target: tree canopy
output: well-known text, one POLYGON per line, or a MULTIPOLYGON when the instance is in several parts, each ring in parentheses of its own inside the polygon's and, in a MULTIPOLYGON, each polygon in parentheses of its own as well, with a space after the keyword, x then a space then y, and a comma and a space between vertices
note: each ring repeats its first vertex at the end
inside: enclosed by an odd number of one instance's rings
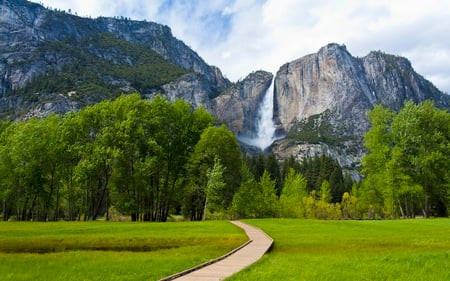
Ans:
POLYGON ((182 195, 186 182, 187 164, 204 130, 212 126, 213 117, 202 108, 194 109, 187 103, 180 100, 172 103, 158 96, 151 101, 141 99, 138 94, 122 96, 114 101, 105 101, 64 116, 54 115, 41 119, 35 118, 8 124, 2 127, 0 147, 0 191, 3 219, 7 220, 13 217, 18 220, 96 219, 100 216, 109 216, 109 211, 114 210, 135 220, 166 221, 172 208, 180 208, 182 195))
POLYGON ((45 118, 0 123, 0 210, 3 220, 95 220, 101 217, 125 216, 134 221, 165 221, 173 214, 182 214, 187 219, 284 217, 330 219, 364 219, 424 216, 447 216, 450 205, 450 113, 436 108, 431 102, 416 104, 409 102, 397 113, 378 105, 368 113, 372 126, 365 136, 365 144, 369 152, 363 159, 364 180, 358 184, 345 174, 338 162, 325 154, 299 161, 291 157, 280 163, 273 153, 243 158, 236 136, 224 126, 213 126, 213 117, 203 108, 195 109, 185 101, 170 102, 159 96, 150 101, 134 94, 122 96, 112 101, 104 101, 75 112, 62 115, 52 114, 45 118))
POLYGON ((366 177, 363 187, 367 204, 371 203, 384 216, 390 217, 407 216, 413 216, 420 210, 425 217, 432 216, 448 216, 449 203, 450 173, 450 113, 446 111, 437 109, 432 102, 427 101, 421 104, 407 102, 398 114, 378 105, 368 114, 373 127, 365 135, 365 145, 370 151, 363 159, 363 172, 366 177))

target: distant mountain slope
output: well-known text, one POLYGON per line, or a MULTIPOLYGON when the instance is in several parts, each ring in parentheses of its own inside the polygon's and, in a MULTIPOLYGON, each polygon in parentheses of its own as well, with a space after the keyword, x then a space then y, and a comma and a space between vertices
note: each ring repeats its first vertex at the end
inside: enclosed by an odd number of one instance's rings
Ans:
POLYGON ((37 4, 21 0, 4 0, 0 4, 0 112, 3 117, 16 117, 25 114, 45 114, 50 111, 64 112, 126 92, 137 91, 144 95, 162 91, 163 85, 176 80, 190 72, 197 72, 199 79, 207 81, 210 96, 218 95, 223 88, 229 86, 230 82, 224 78, 218 68, 207 65, 200 56, 171 34, 170 28, 156 23, 108 18, 89 19, 79 17, 62 12, 49 10, 37 4))
POLYGON ((293 154, 300 158, 322 153, 328 153, 339 159, 342 164, 348 167, 359 165, 359 161, 364 152, 363 145, 363 135, 368 129, 370 125, 366 117, 366 111, 372 109, 375 104, 381 104, 395 110, 400 109, 406 100, 421 102, 428 99, 433 100, 438 107, 449 108, 450 102, 450 97, 440 91, 428 81, 416 73, 407 59, 374 51, 362 58, 353 57, 344 46, 329 44, 315 53, 283 65, 277 73, 275 80, 275 110, 274 114, 279 134, 285 134, 286 138, 275 143, 272 148, 281 158, 293 154))

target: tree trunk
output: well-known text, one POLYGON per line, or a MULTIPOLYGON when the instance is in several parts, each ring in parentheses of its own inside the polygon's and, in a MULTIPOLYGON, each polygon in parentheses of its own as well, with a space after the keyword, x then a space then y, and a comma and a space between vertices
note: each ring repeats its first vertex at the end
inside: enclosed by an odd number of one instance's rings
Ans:
POLYGON ((399 209, 400 209, 401 217, 405 218, 405 214, 401 205, 400 199, 398 199, 399 209))
POLYGON ((3 199, 2 206, 2 212, 3 216, 2 220, 5 221, 7 221, 6 216, 7 216, 6 213, 6 197, 5 199, 6 195, 3 199))

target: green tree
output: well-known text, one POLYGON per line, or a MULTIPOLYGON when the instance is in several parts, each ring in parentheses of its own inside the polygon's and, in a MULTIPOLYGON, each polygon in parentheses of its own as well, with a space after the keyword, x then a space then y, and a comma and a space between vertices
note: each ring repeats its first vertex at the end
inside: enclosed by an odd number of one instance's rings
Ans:
POLYGON ((368 114, 373 127, 365 134, 365 145, 370 151, 363 159, 363 172, 366 176, 363 186, 362 200, 376 209, 382 201, 380 216, 395 217, 401 214, 411 216, 414 212, 415 206, 420 205, 424 216, 434 215, 439 216, 448 216, 449 168, 448 154, 450 156, 450 130, 448 125, 450 121, 450 116, 448 112, 436 109, 431 102, 426 102, 416 105, 411 102, 407 102, 402 110, 397 114, 378 105, 368 114))
POLYGON ((276 185, 275 187, 277 196, 279 196, 281 192, 282 186, 282 180, 281 176, 280 165, 274 153, 273 152, 269 154, 264 162, 265 162, 265 170, 267 170, 270 175, 272 179, 276 181, 276 185))
POLYGON ((265 171, 260 179, 259 183, 262 194, 262 199, 260 202, 258 210, 259 210, 260 217, 276 217, 278 213, 278 208, 276 192, 276 181, 271 178, 269 172, 265 171))
POLYGON ((305 208, 303 198, 307 196, 306 187, 307 183, 305 178, 301 174, 296 172, 292 167, 290 169, 286 176, 281 194, 279 199, 280 209, 280 213, 281 217, 290 218, 303 218, 305 215, 305 208))
POLYGON ((365 146, 369 149, 369 153, 362 159, 363 165, 363 173, 366 177, 364 184, 364 188, 367 189, 366 196, 363 198, 367 201, 367 205, 389 205, 389 199, 384 197, 385 194, 392 194, 392 185, 386 185, 387 174, 386 164, 391 158, 391 152, 393 144, 393 138, 391 128, 391 126, 395 113, 379 105, 376 105, 373 110, 368 113, 369 119, 372 125, 371 129, 365 134, 365 146))
POLYGON ((206 188, 206 195, 204 216, 206 216, 206 208, 208 208, 210 212, 219 211, 224 211, 225 204, 223 196, 226 185, 223 179, 223 174, 225 170, 224 166, 221 163, 220 158, 216 156, 214 160, 214 165, 212 170, 208 171, 207 176, 208 180, 206 188))
POLYGON ((240 186, 240 173, 235 171, 240 171, 241 161, 241 153, 239 145, 233 133, 224 126, 220 127, 209 127, 202 133, 199 141, 195 146, 194 151, 188 163, 188 186, 186 190, 184 205, 184 212, 187 217, 196 220, 200 220, 203 216, 202 212, 205 200, 205 190, 208 180, 207 175, 207 171, 213 168, 215 157, 219 157, 224 168, 223 179, 226 185, 221 195, 224 208, 230 208, 234 194, 240 186))
POLYGON ((341 203, 342 208, 342 212, 343 218, 348 219, 356 219, 357 217, 357 205, 356 207, 357 202, 357 198, 346 191, 343 195, 341 203))
MULTIPOLYGON (((448 161, 450 153, 450 112, 437 109, 430 100, 418 105, 408 101, 396 117, 392 125, 396 146, 400 151, 401 159, 399 159, 400 164, 405 172, 413 181, 421 186, 423 190, 423 212, 424 216, 448 216, 448 212, 449 204, 448 197, 450 185, 450 161, 448 161)), ((417 187, 412 187, 410 194, 417 194, 417 187)))
POLYGON ((331 201, 331 193, 330 184, 327 180, 323 181, 320 190, 320 195, 319 193, 320 198, 323 202, 330 203, 331 201))
POLYGON ((232 203, 232 210, 237 218, 255 218, 259 217, 259 213, 258 206, 259 202, 262 201, 262 193, 261 193, 257 182, 254 177, 254 176, 245 163, 241 166, 241 174, 242 178, 241 185, 237 191, 234 195, 232 203))
POLYGON ((7 197, 16 199, 7 205, 5 200, 2 208, 5 210, 4 219, 8 217, 12 214, 11 209, 15 210, 16 219, 21 220, 42 220, 44 221, 54 219, 54 212, 59 210, 54 201, 54 196, 59 199, 59 183, 58 176, 59 156, 61 149, 58 139, 58 128, 60 121, 60 117, 56 115, 51 115, 44 119, 33 118, 26 121, 20 121, 6 128, 2 133, 1 165, 3 192, 4 201, 7 197))
MULTIPOLYGON (((102 216, 109 218, 109 210, 113 208, 122 214, 131 216, 132 220, 166 221, 170 212, 180 212, 185 188, 187 183, 188 161, 193 155, 205 129, 212 125, 213 117, 202 108, 194 109, 189 103, 179 100, 172 103, 158 96, 152 101, 144 100, 137 94, 118 97, 115 101, 104 101, 64 116, 52 115, 45 118, 34 118, 24 121, 0 123, 0 188, 1 210, 4 221, 13 218, 20 220, 57 220, 61 218, 72 220, 95 220, 102 216)), ((240 183, 239 175, 228 171, 240 167, 240 150, 232 132, 219 128, 211 131, 212 135, 206 135, 197 153, 197 159, 211 161, 213 169, 215 154, 221 158, 224 167, 223 178, 227 188, 214 190, 212 203, 228 208, 235 189, 240 183), (220 194, 220 202, 213 199, 220 194)), ((195 205, 204 206, 206 180, 194 197, 201 198, 195 205)), ((203 170, 199 170, 200 179, 208 179, 208 175, 203 170)))

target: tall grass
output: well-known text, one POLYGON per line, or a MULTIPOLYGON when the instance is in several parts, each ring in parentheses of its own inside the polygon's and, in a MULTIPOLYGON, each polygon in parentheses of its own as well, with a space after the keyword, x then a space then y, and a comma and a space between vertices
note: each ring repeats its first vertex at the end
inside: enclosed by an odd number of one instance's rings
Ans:
POLYGON ((274 239, 275 243, 272 251, 256 264, 233 276, 228 280, 284 280, 433 280, 450 280, 450 219, 377 221, 328 221, 306 220, 281 220, 248 220, 250 224, 260 227, 274 239))
POLYGON ((144 223, 94 222, 80 223, 74 222, 40 223, 0 223, 0 280, 155 280, 180 271, 219 256, 244 243, 248 239, 242 231, 224 220, 211 222, 144 223))

